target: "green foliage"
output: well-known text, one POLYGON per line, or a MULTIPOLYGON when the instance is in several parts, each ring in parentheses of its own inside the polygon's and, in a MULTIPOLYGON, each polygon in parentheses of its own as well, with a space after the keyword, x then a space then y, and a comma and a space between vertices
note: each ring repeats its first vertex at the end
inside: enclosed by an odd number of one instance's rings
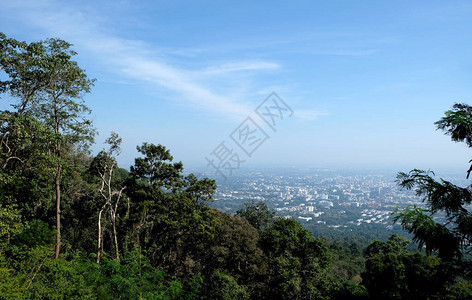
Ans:
POLYGON ((445 292, 446 286, 449 282, 450 278, 446 268, 440 265, 440 260, 434 257, 428 257, 420 253, 410 253, 407 251, 408 241, 397 235, 392 235, 390 239, 386 242, 375 241, 370 244, 365 251, 366 261, 366 265, 365 270, 362 275, 363 283, 366 287, 371 297, 375 299, 385 298, 388 299, 427 299, 433 297, 441 297, 445 292))
POLYGON ((14 206, 10 206, 4 207, 0 206, 0 254, 4 253, 3 252, 2 246, 8 245, 10 241, 11 237, 21 232, 23 225, 21 222, 21 217, 18 210, 14 206))
POLYGON ((116 260, 104 260, 101 264, 93 263, 86 263, 87 271, 87 283, 93 287, 96 292, 96 296, 101 299, 114 299, 118 298, 129 299, 191 299, 197 295, 201 286, 201 278, 197 275, 193 277, 189 284, 185 285, 181 282, 175 279, 167 280, 164 271, 159 268, 154 268, 150 263, 148 258, 137 250, 129 253, 120 261, 116 260))
POLYGON ((76 101, 85 93, 89 93, 94 80, 88 79, 85 73, 72 58, 77 53, 70 49, 72 45, 60 39, 48 39, 44 41, 31 43, 21 42, 11 39, 7 39, 3 34, 0 38, 0 66, 7 76, 6 80, 0 82, 1 91, 10 93, 14 97, 18 99, 18 103, 13 105, 20 114, 30 112, 47 125, 55 130, 55 134, 60 134, 66 138, 63 142, 76 144, 85 141, 92 141, 94 133, 90 126, 91 122, 83 117, 83 113, 91 112, 82 101, 76 101))
POLYGON ((0 299, 21 299, 25 298, 25 290, 22 286, 20 281, 18 277, 14 275, 14 270, 12 269, 0 267, 0 299))
POLYGON ((330 281, 325 279, 329 272, 331 260, 328 248, 325 242, 320 239, 315 238, 298 223, 292 219, 277 219, 271 227, 266 228, 261 234, 261 247, 268 257, 270 270, 268 279, 269 293, 270 297, 279 297, 285 299, 320 298, 329 296, 325 293, 329 288, 330 281))
POLYGON ((205 203, 216 190, 215 181, 206 179, 199 180, 192 174, 186 177, 182 175, 183 168, 182 163, 172 163, 173 158, 165 147, 145 143, 137 149, 145 156, 136 158, 135 165, 131 167, 131 177, 127 184, 127 194, 130 199, 130 217, 127 224, 135 229, 126 236, 127 248, 141 247, 150 254, 152 265, 162 265, 169 274, 181 276, 187 276, 198 271, 201 266, 198 261, 214 236, 215 224, 215 214, 205 203))
MULTIPOLYGON (((0 34, 0 68, 6 73, 6 79, 0 82, 0 92, 7 92, 17 100, 13 106, 19 115, 28 114, 35 118, 54 133, 46 140, 47 151, 43 154, 49 156, 56 169, 54 173, 54 182, 56 193, 56 228, 57 232, 56 249, 56 259, 59 255, 61 243, 61 209, 62 173, 65 162, 64 161, 63 148, 72 145, 77 148, 87 148, 92 141, 95 134, 91 121, 85 117, 90 111, 81 98, 83 94, 90 92, 94 80, 90 80, 85 73, 71 57, 77 54, 71 49, 71 44, 59 39, 48 39, 44 41, 32 43, 20 42, 13 39, 7 39, 5 35, 0 34)), ((16 157, 11 152, 8 144, 3 144, 7 149, 8 159, 16 157)))
POLYGON ((142 153, 144 157, 135 158, 135 165, 131 167, 131 173, 133 177, 139 179, 147 184, 165 188, 171 190, 177 190, 183 186, 182 176, 183 166, 181 162, 171 163, 173 159, 169 151, 164 146, 145 143, 143 145, 137 147, 138 152, 142 153))
POLYGON ((64 259, 53 259, 52 254, 35 266, 36 268, 32 270, 32 274, 27 281, 28 298, 39 299, 92 299, 94 295, 92 287, 88 285, 86 280, 87 274, 85 274, 81 268, 80 262, 76 260, 68 261, 64 259))
POLYGON ((0 113, 0 196, 5 209, 11 205, 20 215, 23 220, 31 220, 33 216, 37 217, 45 212, 48 208, 50 204, 47 198, 50 192, 52 177, 50 176, 52 159, 47 155, 47 145, 53 135, 51 130, 30 115, 26 115, 5 111, 0 113))
POLYGON ((453 109, 445 112, 445 116, 435 123, 438 129, 444 130, 446 134, 451 136, 451 139, 455 142, 465 142, 470 147, 472 147, 472 107, 466 104, 459 104, 457 103, 453 105, 453 109))
POLYGON ((272 210, 269 210, 265 202, 259 201, 261 202, 256 203, 253 201, 244 204, 245 208, 241 209, 236 212, 236 215, 246 219, 251 225, 257 229, 262 229, 271 225, 275 221, 276 217, 276 212, 272 210))
POLYGON ((203 280, 201 276, 197 275, 193 276, 190 281, 185 284, 174 278, 167 278, 162 270, 151 266, 147 257, 136 251, 126 254, 122 261, 105 259, 100 265, 85 259, 79 255, 75 255, 68 259, 54 259, 52 251, 39 247, 31 251, 23 264, 15 270, 0 267, 0 299, 114 299, 196 299, 201 291, 203 280))
POLYGON ((54 231, 44 222, 40 220, 35 220, 28 223, 21 232, 18 233, 14 238, 12 244, 25 246, 31 249, 40 246, 44 246, 50 244, 53 240, 54 231))
POLYGON ((332 267, 332 272, 337 276, 345 280, 349 280, 355 283, 360 283, 360 274, 364 268, 364 259, 361 253, 361 249, 358 243, 356 242, 347 243, 346 241, 328 241, 330 252, 333 258, 332 267))
POLYGON ((448 299, 454 300, 465 299, 472 299, 472 283, 466 281, 462 281, 449 286, 448 285, 447 291, 447 295, 448 299))
POLYGON ((451 231, 444 225, 436 223, 431 216, 426 214, 424 210, 416 206, 400 211, 396 211, 397 215, 393 217, 396 223, 400 219, 400 224, 411 233, 413 233, 413 241, 417 242, 420 249, 424 247, 428 256, 434 251, 438 251, 438 256, 445 260, 450 260, 456 257, 461 258, 460 245, 460 236, 451 231))
MULTIPOLYGON (((217 217, 215 234, 204 254, 204 258, 200 263, 204 269, 203 273, 206 278, 211 278, 216 277, 224 281, 220 284, 235 284, 240 285, 245 292, 255 295, 266 289, 265 288, 263 281, 267 273, 267 260, 258 244, 259 240, 259 236, 258 231, 245 220, 237 216, 232 216, 226 213, 219 211, 214 211, 217 217)), ((218 293, 213 290, 223 288, 219 285, 212 285, 208 287, 208 293, 212 295, 218 293)), ((212 282, 218 279, 211 279, 212 282)))
POLYGON ((217 270, 213 275, 210 280, 210 286, 211 292, 209 295, 209 299, 231 300, 235 299, 236 300, 250 299, 250 295, 248 292, 246 287, 239 285, 235 279, 231 276, 223 273, 217 270))
MULTIPOLYGON (((450 261, 461 258, 462 250, 467 250, 470 244, 469 242, 472 237, 472 215, 468 208, 472 201, 472 195, 470 187, 463 188, 442 179, 435 181, 433 172, 414 169, 408 173, 400 172, 397 177, 398 186, 408 189, 416 189, 417 195, 422 196, 427 206, 427 210, 423 210, 416 207, 398 213, 394 220, 399 221, 403 227, 413 234, 420 247, 425 246, 428 254, 436 250, 442 259, 450 261), (445 212, 447 220, 447 224, 436 223, 431 217, 438 212, 445 212)), ((444 117, 435 124, 456 142, 464 142, 472 148, 472 107, 465 104, 455 104, 452 110, 446 112, 444 117)), ((472 165, 467 172, 467 179, 472 169, 472 165)))

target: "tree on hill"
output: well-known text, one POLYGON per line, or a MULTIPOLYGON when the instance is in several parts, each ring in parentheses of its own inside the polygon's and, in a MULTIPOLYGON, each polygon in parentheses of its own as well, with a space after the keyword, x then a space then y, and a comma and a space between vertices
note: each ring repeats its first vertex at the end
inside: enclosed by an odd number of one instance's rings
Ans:
POLYGON ((272 225, 262 231, 260 244, 262 249, 269 259, 269 273, 267 278, 269 289, 268 294, 269 298, 276 299, 314 299, 323 298, 329 295, 331 285, 335 284, 329 279, 329 271, 331 264, 331 259, 328 248, 326 243, 320 239, 315 238, 296 221, 292 219, 285 219, 281 218, 276 220, 272 225))
MULTIPOLYGON (((468 207, 472 202, 472 186, 461 187, 443 179, 436 180, 434 172, 415 169, 407 173, 401 172, 397 175, 397 183, 402 187, 408 189, 416 189, 417 195, 421 196, 426 203, 426 210, 415 206, 399 212, 393 219, 398 222, 413 235, 413 239, 421 248, 425 247, 427 254, 437 251, 439 257, 446 261, 461 261, 462 251, 469 250, 471 245, 472 231, 472 214, 468 207), (445 213, 447 219, 446 223, 437 223, 432 217, 439 212, 445 213)), ((438 129, 444 131, 455 142, 465 142, 468 147, 472 149, 472 107, 466 104, 455 104, 452 110, 446 111, 445 116, 435 123, 438 129)), ((468 178, 472 169, 472 164, 467 173, 466 178, 468 178)))
POLYGON ((128 246, 133 248, 140 247, 148 252, 152 256, 151 263, 164 265, 174 275, 190 272, 188 268, 199 267, 194 261, 206 250, 205 248, 214 235, 216 217, 214 213, 206 203, 212 200, 212 196, 216 188, 215 182, 206 178, 198 179, 192 174, 183 176, 183 164, 179 162, 174 162, 169 150, 164 146, 145 143, 137 147, 142 156, 135 159, 135 164, 131 167, 130 178, 127 184, 127 194, 130 199, 130 217, 128 226, 134 228, 128 232, 127 240, 128 246))
POLYGON ((86 145, 93 140, 94 132, 90 121, 85 117, 90 111, 81 99, 82 95, 89 92, 93 83, 85 73, 71 57, 77 54, 71 49, 71 44, 59 39, 50 39, 40 42, 28 43, 6 38, 4 34, 0 32, 0 66, 7 75, 7 80, 0 82, 0 91, 7 92, 18 100, 14 107, 19 114, 31 114, 52 130, 54 134, 49 143, 48 153, 54 158, 55 169, 54 176, 56 207, 56 243, 55 257, 59 258, 61 242, 61 177, 63 170, 63 149, 66 144, 86 145))
POLYGON ((245 219, 254 227, 257 229, 262 229, 271 225, 275 221, 276 217, 276 212, 272 210, 269 210, 265 202, 261 201, 256 203, 253 199, 251 202, 244 203, 245 207, 237 211, 236 215, 245 219))

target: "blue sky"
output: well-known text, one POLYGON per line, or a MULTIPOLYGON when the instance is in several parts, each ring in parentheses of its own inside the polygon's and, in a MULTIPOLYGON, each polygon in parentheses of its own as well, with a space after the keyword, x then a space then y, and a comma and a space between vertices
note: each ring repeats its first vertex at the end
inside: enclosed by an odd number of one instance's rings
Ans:
POLYGON ((205 158, 223 141, 236 150, 228 136, 248 115, 255 119, 254 110, 273 90, 293 109, 294 114, 280 122, 276 133, 265 127, 270 136, 243 165, 249 167, 265 166, 288 166, 389 168, 403 170, 414 168, 446 168, 463 172, 471 156, 465 145, 453 143, 433 125, 454 102, 472 103, 472 34, 472 3, 468 1, 267 1, 82 1, 36 1, 0 1, 0 31, 18 40, 35 41, 55 36, 70 42, 79 54, 76 59, 89 76, 98 80, 85 100, 92 110, 92 118, 99 132, 94 150, 99 150, 111 130, 123 137, 123 150, 119 160, 123 167, 129 166, 137 154, 135 146, 145 141, 164 145, 170 149, 175 158, 191 168, 206 165, 205 158))

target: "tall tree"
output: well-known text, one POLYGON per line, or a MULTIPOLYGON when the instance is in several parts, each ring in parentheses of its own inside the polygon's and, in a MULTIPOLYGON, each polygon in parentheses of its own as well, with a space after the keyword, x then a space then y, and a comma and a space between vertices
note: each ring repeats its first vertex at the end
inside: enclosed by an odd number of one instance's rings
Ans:
POLYGON ((129 222, 132 222, 133 230, 127 237, 127 241, 146 250, 152 257, 152 264, 159 264, 165 268, 173 275, 181 275, 190 274, 189 268, 198 268, 196 261, 201 255, 197 254, 208 239, 211 239, 214 232, 215 215, 206 204, 211 198, 216 188, 215 182, 206 178, 199 179, 193 174, 183 175, 183 166, 181 162, 172 162, 173 158, 169 151, 164 146, 145 143, 137 150, 144 156, 135 159, 135 163, 130 170, 131 177, 128 183, 127 195, 130 199, 130 215, 129 222))
POLYGON ((71 57, 77 54, 71 49, 71 44, 59 39, 50 39, 41 42, 31 43, 19 42, 13 39, 7 39, 4 34, 0 34, 0 66, 8 76, 7 80, 1 82, 0 88, 18 99, 18 103, 14 107, 21 113, 30 113, 52 129, 55 135, 50 142, 49 154, 55 158, 55 174, 54 178, 56 205, 56 227, 57 231, 55 251, 55 257, 59 257, 61 242, 61 175, 63 170, 62 151, 63 146, 70 143, 80 146, 85 146, 93 140, 94 132, 90 121, 85 117, 90 111, 82 99, 83 94, 89 92, 94 80, 89 79, 85 73, 71 57))

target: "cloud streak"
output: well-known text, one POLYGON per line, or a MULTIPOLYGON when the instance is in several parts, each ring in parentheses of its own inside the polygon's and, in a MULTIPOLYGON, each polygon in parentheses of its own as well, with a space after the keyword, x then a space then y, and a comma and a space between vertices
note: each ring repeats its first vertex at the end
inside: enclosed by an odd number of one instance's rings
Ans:
MULTIPOLYGON (((225 87, 226 81, 220 81, 230 74, 232 80, 227 80, 228 84, 234 84, 244 86, 249 77, 259 72, 273 72, 281 69, 281 64, 272 61, 260 60, 250 60, 223 62, 217 65, 209 66, 194 70, 185 69, 169 63, 162 58, 170 54, 174 54, 174 50, 156 50, 144 41, 117 37, 116 33, 111 32, 106 18, 90 7, 73 5, 64 7, 54 0, 47 0, 40 2, 35 1, 7 2, 0 4, 0 9, 13 20, 23 23, 31 28, 37 28, 52 36, 63 38, 74 43, 81 53, 91 56, 97 63, 113 73, 135 81, 139 83, 149 85, 158 91, 170 91, 178 96, 184 103, 201 110, 211 112, 238 121, 243 117, 253 114, 254 105, 243 101, 243 97, 232 94, 225 87), (215 79, 218 85, 212 84, 215 79)), ((310 121, 328 113, 316 111, 297 110, 296 117, 304 121, 310 121)))
POLYGON ((302 121, 312 121, 318 119, 319 117, 331 115, 325 110, 305 110, 301 109, 296 111, 296 116, 302 121))
POLYGON ((226 63, 196 71, 190 71, 170 65, 155 57, 147 44, 141 41, 122 39, 105 33, 98 19, 87 17, 85 13, 78 8, 72 10, 60 9, 58 4, 51 1, 41 3, 33 2, 12 3, 4 5, 10 11, 22 12, 19 18, 28 20, 29 26, 40 27, 44 29, 54 36, 59 36, 72 41, 91 53, 96 60, 114 72, 145 83, 157 85, 177 93, 187 102, 198 108, 214 112, 224 116, 238 119, 251 113, 250 107, 241 103, 235 99, 215 93, 212 88, 196 80, 198 78, 224 75, 228 73, 237 72, 272 70, 279 68, 278 64, 265 61, 239 61, 226 63))
POLYGON ((277 69, 281 66, 273 62, 259 61, 246 61, 242 62, 236 62, 223 64, 219 66, 210 67, 203 70, 204 73, 211 75, 216 75, 223 74, 231 72, 248 71, 267 70, 272 70, 277 69))

